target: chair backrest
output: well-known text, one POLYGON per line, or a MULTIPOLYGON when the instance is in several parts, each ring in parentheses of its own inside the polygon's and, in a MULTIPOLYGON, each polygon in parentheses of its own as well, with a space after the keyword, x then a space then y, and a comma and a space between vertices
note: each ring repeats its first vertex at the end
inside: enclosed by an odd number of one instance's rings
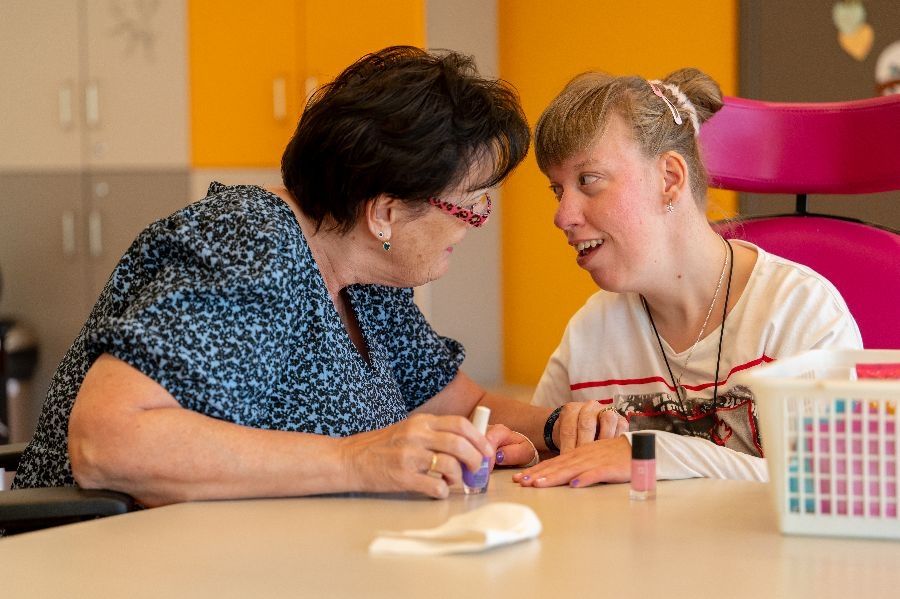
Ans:
POLYGON ((720 225, 719 230, 727 238, 745 239, 773 253, 811 268, 831 281, 843 296, 860 329, 865 347, 870 348, 891 349, 900 348, 900 311, 897 306, 900 292, 900 234, 862 223, 830 217, 784 215, 786 216, 754 218, 720 225))
MULTIPOLYGON (((776 103, 726 97, 724 108, 704 125, 701 132, 701 144, 712 187, 760 193, 788 193, 803 196, 813 193, 853 194, 900 190, 900 95, 838 103, 776 103)), ((810 267, 829 279, 844 297, 861 330, 864 345, 869 348, 900 348, 900 320, 895 298, 900 297, 900 233, 864 223, 823 216, 789 215, 749 219, 719 226, 726 237, 746 239, 771 252, 810 267)))
POLYGON ((803 194, 853 194, 900 190, 900 95, 862 100, 826 103, 778 103, 726 97, 724 107, 702 127, 700 138, 713 187, 749 192, 803 194))

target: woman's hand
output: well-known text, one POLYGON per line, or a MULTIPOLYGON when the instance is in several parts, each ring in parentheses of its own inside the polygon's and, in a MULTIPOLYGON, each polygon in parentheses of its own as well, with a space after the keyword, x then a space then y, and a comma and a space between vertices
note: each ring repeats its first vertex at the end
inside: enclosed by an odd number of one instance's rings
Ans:
POLYGON ((416 414, 389 427, 345 438, 345 463, 348 469, 348 484, 352 490, 371 492, 391 492, 414 491, 436 498, 446 498, 449 493, 449 486, 459 484, 462 476, 460 463, 464 463, 473 472, 479 469, 485 456, 492 460, 495 452, 494 445, 476 431, 470 421, 461 416, 416 414))
POLYGON ((576 448, 560 456, 544 461, 513 476, 513 480, 523 486, 548 487, 566 484, 577 488, 600 482, 620 483, 630 481, 630 443, 626 437, 619 436, 612 439, 599 440, 576 448))
POLYGON ((506 425, 498 424, 490 426, 486 434, 487 439, 496 450, 494 454, 494 465, 513 466, 519 466, 530 463, 536 457, 536 450, 534 446, 526 436, 510 429, 506 425))
POLYGON ((609 439, 620 436, 629 429, 628 421, 610 406, 605 406, 596 401, 585 401, 583 402, 570 402, 564 405, 556 424, 554 433, 561 454, 567 453, 578 447, 590 444, 599 439, 609 439))

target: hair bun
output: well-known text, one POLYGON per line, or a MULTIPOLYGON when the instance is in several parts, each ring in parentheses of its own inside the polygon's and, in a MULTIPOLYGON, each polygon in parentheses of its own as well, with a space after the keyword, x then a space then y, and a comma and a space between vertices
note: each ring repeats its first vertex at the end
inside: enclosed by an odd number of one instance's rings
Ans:
POLYGON ((664 78, 662 82, 676 85, 685 95, 693 105, 696 110, 698 119, 701 125, 723 107, 722 93, 717 83, 703 71, 695 68, 683 68, 671 73, 664 78))

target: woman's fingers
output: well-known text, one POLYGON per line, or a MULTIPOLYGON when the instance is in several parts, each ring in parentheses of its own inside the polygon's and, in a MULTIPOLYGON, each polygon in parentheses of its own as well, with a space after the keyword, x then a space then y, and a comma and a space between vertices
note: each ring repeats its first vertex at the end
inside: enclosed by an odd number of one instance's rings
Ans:
POLYGON ((559 443, 560 453, 564 454, 578 447, 591 444, 597 439, 609 439, 620 435, 628 430, 628 423, 610 406, 605 406, 597 401, 585 401, 583 402, 571 402, 563 406, 559 419, 559 443))
POLYGON ((493 458, 496 465, 515 466, 531 462, 537 453, 534 447, 525 435, 511 430, 504 425, 492 425, 485 434, 490 443, 497 448, 493 458))
POLYGON ((597 415, 601 409, 600 403, 594 401, 586 402, 570 402, 564 405, 558 420, 559 426, 559 443, 560 453, 566 453, 581 445, 594 440, 596 435, 597 421, 597 415))
POLYGON ((449 486, 454 483, 449 483, 441 476, 437 476, 426 474, 416 474, 410 478, 408 486, 402 490, 420 493, 438 499, 443 499, 449 496, 449 486))
MULTIPOLYGON (((484 435, 480 434, 468 419, 461 416, 446 415, 442 416, 424 415, 412 416, 408 421, 423 421, 432 431, 450 433, 466 439, 479 454, 484 457, 490 457, 494 452, 494 448, 484 435)), ((480 458, 476 464, 480 466, 480 458)), ((456 456, 461 458, 464 456, 456 456)))
POLYGON ((625 417, 619 416, 618 417, 615 436, 617 437, 622 435, 630 430, 630 425, 628 421, 625 417))
MULTIPOLYGON (((433 481, 421 480, 420 475, 444 481, 444 485, 460 483, 462 474, 461 463, 473 471, 478 471, 485 457, 491 456, 494 452, 493 448, 486 438, 480 434, 468 420, 460 416, 438 416, 422 414, 413 416, 395 426, 399 429, 392 440, 392 445, 409 456, 413 456, 414 463, 404 470, 417 479, 417 484, 423 487, 429 496, 447 496, 443 486, 435 485, 433 481), (437 473, 441 476, 430 476, 437 473)), ((417 487, 411 490, 422 490, 417 487)))
POLYGON ((592 442, 597 438, 596 435, 599 425, 598 420, 598 416, 604 409, 599 402, 595 401, 583 402, 578 418, 578 432, 575 447, 585 445, 592 442))
POLYGON ((545 487, 567 484, 580 487, 600 482, 625 482, 630 480, 630 445, 626 437, 620 436, 613 439, 600 440, 545 461, 514 475, 513 480, 524 486, 545 487))
POLYGON ((461 462, 474 471, 480 468, 484 459, 493 455, 495 450, 485 437, 478 433, 468 420, 460 416, 439 416, 419 414, 386 428, 345 437, 347 474, 350 488, 355 490, 380 492, 403 491, 415 491, 434 497, 447 497, 447 486, 461 482, 461 462))
POLYGON ((459 435, 448 432, 435 432, 428 443, 426 441, 425 448, 451 457, 458 462, 465 463, 468 468, 474 471, 479 469, 484 458, 492 455, 493 451, 489 450, 487 454, 482 454, 479 450, 475 448, 469 440, 459 435))
POLYGON ((627 420, 620 416, 617 411, 611 408, 603 408, 598 415, 598 432, 597 439, 607 439, 617 437, 623 432, 627 431, 627 420), (623 421, 625 427, 623 431, 623 421))
POLYGON ((462 479, 462 470, 459 461, 454 457, 444 453, 432 451, 428 463, 423 470, 423 474, 436 478, 442 479, 449 485, 459 484, 462 479))

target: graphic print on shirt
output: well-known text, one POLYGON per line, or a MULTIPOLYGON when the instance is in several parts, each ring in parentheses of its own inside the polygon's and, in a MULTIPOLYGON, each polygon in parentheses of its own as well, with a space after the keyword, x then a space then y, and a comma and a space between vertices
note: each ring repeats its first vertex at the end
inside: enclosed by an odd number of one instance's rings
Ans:
POLYGON ((674 394, 666 392, 630 395, 616 395, 614 404, 618 412, 629 421, 629 431, 657 430, 670 432, 681 435, 699 437, 740 452, 759 457, 763 456, 760 442, 756 407, 749 389, 743 386, 734 386, 717 397, 715 410, 711 410, 712 404, 709 398, 701 397, 680 399, 674 394))

